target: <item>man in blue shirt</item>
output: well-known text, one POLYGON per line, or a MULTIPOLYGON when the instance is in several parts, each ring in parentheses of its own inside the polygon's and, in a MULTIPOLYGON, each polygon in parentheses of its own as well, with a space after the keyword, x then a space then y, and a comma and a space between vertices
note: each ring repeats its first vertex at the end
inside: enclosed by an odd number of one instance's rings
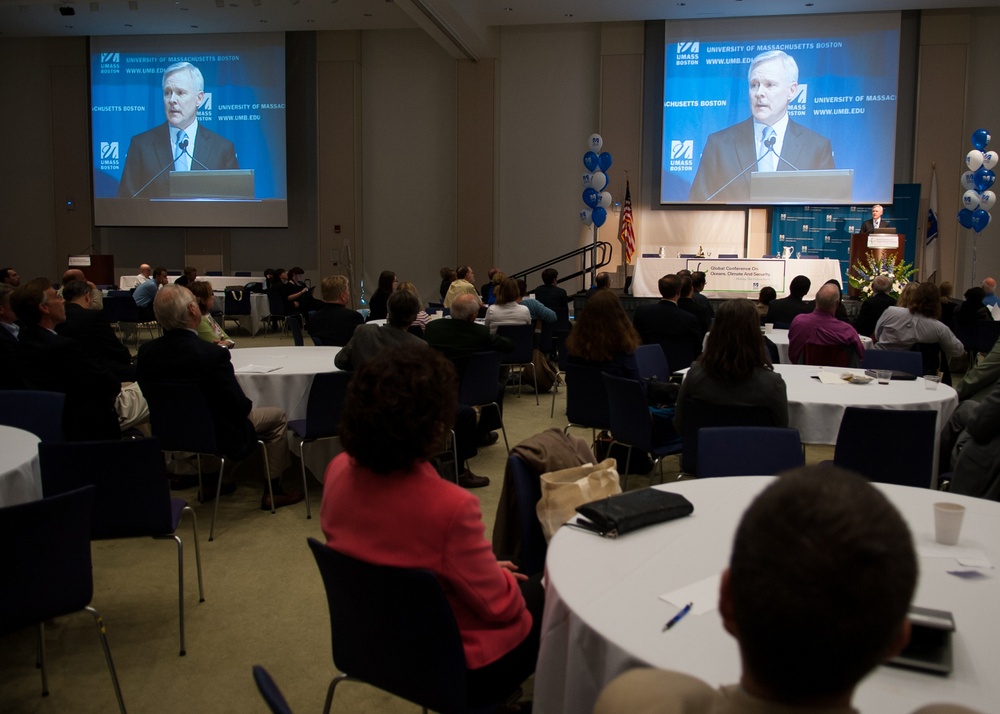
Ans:
POLYGON ((160 287, 167 284, 168 280, 167 271, 164 267, 158 267, 153 272, 153 279, 145 282, 138 286, 133 293, 132 297, 136 304, 140 309, 140 317, 141 321, 151 321, 155 319, 153 312, 153 302, 160 287))

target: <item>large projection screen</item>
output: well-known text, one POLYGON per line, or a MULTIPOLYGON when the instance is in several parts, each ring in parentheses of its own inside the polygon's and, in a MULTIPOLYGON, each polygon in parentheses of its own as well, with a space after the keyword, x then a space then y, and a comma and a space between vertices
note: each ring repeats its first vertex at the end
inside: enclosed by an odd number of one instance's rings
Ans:
POLYGON ((284 36, 281 32, 223 35, 95 37, 90 40, 91 110, 91 142, 93 161, 94 217, 96 225, 151 226, 287 227, 285 64, 284 36), (190 105, 197 119, 196 129, 188 125, 185 146, 190 148, 187 164, 176 165, 178 118, 163 84, 165 70, 179 62, 191 63, 202 77, 204 86, 200 104, 190 105))
POLYGON ((828 200, 811 198, 808 203, 831 204, 891 202, 892 196, 899 55, 899 13, 873 13, 860 15, 749 18, 665 23, 665 32, 660 203, 763 204, 804 203, 803 196, 772 197, 769 186, 782 185, 775 172, 810 171, 789 184, 811 195, 830 193, 828 200), (783 69, 772 87, 767 76, 755 76, 752 94, 748 72, 755 57, 777 50, 792 58, 799 74, 796 83, 781 56, 771 61, 771 68, 783 69), (754 131, 772 123, 778 115, 786 117, 773 125, 779 131, 770 164, 756 162, 766 152, 765 138, 754 131))

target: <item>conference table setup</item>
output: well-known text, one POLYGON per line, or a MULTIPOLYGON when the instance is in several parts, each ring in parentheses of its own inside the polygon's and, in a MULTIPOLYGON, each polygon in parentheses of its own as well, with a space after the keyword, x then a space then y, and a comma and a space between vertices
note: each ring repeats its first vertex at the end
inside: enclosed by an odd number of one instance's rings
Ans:
MULTIPOLYGON (((637 666, 659 667, 695 676, 714 686, 739 682, 741 669, 737 641, 725 631, 717 607, 720 573, 727 567, 735 530, 746 507, 775 477, 744 476, 675 482, 653 487, 682 494, 695 506, 692 515, 608 540, 583 530, 563 526, 551 540, 546 561, 546 601, 534 690, 534 710, 546 714, 589 712, 605 685, 622 672, 637 666), (687 616, 665 632, 663 627, 687 602, 693 605, 687 616)), ((875 484, 901 512, 913 535, 921 573, 912 606, 949 611, 954 615, 953 671, 946 676, 881 665, 858 686, 853 703, 860 711, 903 714, 930 702, 951 702, 993 712, 1000 697, 1000 678, 995 677, 994 643, 1000 639, 1000 620, 994 614, 1000 598, 1000 583, 993 573, 993 561, 1000 559, 1000 503, 904 486, 875 484), (934 502, 949 501, 967 508, 958 545, 945 547, 934 541, 934 502)))
MULTIPOLYGON (((263 282, 263 276, 213 275, 198 275, 197 280, 209 282, 211 284, 214 291, 224 291, 227 287, 237 286, 242 287, 248 283, 255 282, 263 282)), ((137 276, 121 276, 119 279, 119 289, 124 290, 130 290, 136 287, 138 283, 137 276)), ((178 276, 172 274, 169 280, 170 284, 174 282, 178 276)))
POLYGON ((30 432, 13 427, 0 425, 0 507, 12 506, 37 500, 42 498, 42 491, 38 452, 39 437, 30 432))
MULTIPOLYGON (((776 345, 781 363, 784 364, 790 364, 789 351, 789 330, 785 329, 773 329, 764 335, 776 345)), ((873 341, 869 336, 858 335, 862 345, 866 350, 872 347, 873 341)))

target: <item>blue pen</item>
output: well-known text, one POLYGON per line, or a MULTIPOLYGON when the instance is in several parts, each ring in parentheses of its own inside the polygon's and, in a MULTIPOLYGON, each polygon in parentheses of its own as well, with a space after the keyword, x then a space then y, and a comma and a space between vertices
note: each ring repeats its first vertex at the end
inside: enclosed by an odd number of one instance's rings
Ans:
POLYGON ((662 632, 665 632, 670 629, 689 613, 694 603, 689 602, 673 617, 664 625, 662 632))

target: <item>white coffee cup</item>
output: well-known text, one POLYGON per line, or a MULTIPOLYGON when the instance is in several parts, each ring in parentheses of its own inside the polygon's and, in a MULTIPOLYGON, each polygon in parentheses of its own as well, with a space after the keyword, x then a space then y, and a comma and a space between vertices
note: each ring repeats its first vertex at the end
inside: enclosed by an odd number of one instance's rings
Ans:
POLYGON ((936 502, 934 506, 935 528, 935 538, 938 543, 945 545, 957 545, 966 508, 958 504, 946 502, 936 502))
POLYGON ((769 334, 773 332, 774 327, 774 323, 765 323, 764 328, 765 326, 765 333, 769 334))

